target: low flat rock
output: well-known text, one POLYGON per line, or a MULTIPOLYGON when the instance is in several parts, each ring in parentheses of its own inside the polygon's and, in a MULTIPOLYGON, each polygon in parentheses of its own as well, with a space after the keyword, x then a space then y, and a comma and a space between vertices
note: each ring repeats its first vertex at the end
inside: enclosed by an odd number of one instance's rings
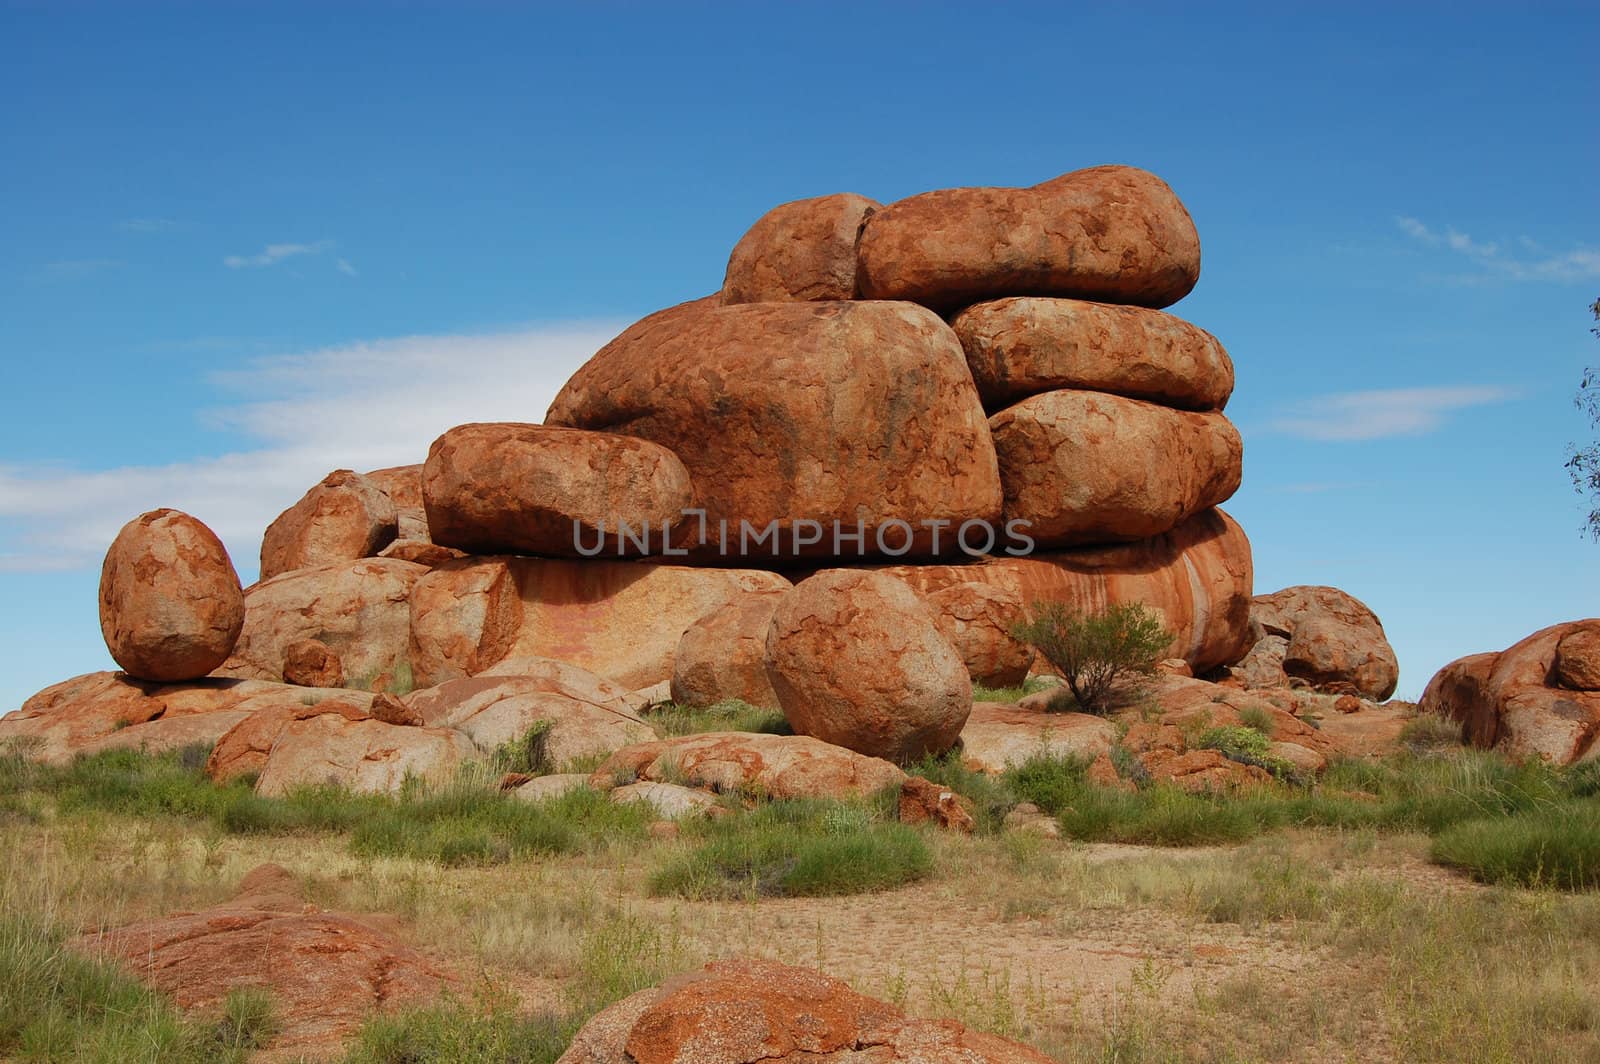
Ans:
POLYGON ((1057 713, 1028 708, 1012 703, 976 702, 961 734, 963 763, 975 770, 995 774, 1020 765, 1037 756, 1079 756, 1091 759, 1110 750, 1117 737, 1114 725, 1103 717, 1071 712, 1057 713))
POLYGON ((590 776, 591 785, 605 790, 637 780, 663 782, 676 781, 722 793, 755 788, 771 798, 825 797, 852 797, 870 794, 904 781, 904 771, 887 761, 870 757, 809 737, 733 732, 714 732, 643 743, 618 751, 590 776))

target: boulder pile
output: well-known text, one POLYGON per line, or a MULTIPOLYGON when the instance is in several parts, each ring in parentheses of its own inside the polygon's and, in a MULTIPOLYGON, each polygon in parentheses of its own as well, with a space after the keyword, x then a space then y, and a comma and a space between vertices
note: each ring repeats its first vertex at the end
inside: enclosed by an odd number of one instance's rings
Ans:
POLYGON ((1251 654, 1229 683, 1281 687, 1296 683, 1384 698, 1394 687, 1394 658, 1366 607, 1299 588, 1253 604, 1250 543, 1219 506, 1241 483, 1241 437, 1222 412, 1235 384, 1232 362, 1215 336, 1164 311, 1197 283, 1200 245, 1191 217, 1165 182, 1138 168, 1103 165, 1024 188, 952 188, 884 205, 854 194, 785 203, 758 220, 733 249, 720 292, 648 315, 598 351, 562 388, 541 423, 468 423, 445 432, 418 465, 331 473, 265 530, 259 581, 243 592, 220 542, 196 519, 168 510, 145 515, 125 528, 107 556, 100 611, 108 645, 125 674, 88 676, 46 690, 0 722, 0 739, 31 739, 53 758, 100 745, 214 740, 213 774, 255 773, 263 790, 331 780, 360 789, 394 789, 407 774, 431 778, 538 729, 548 767, 610 755, 655 739, 638 708, 667 697, 701 707, 731 698, 781 710, 799 735, 899 765, 969 742, 981 764, 1004 766, 1029 744, 1103 752, 1104 726, 1039 728, 1004 706, 973 714, 972 685, 1016 686, 1040 663, 1010 632, 1038 600, 1089 610, 1140 601, 1174 634, 1169 654, 1187 674, 1217 678, 1251 654))

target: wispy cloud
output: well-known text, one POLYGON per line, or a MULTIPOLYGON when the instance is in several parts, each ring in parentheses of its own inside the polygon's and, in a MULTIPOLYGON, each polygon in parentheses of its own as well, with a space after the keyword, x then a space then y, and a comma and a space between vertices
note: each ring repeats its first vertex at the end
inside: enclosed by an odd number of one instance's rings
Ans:
POLYGON ((122 267, 127 264, 122 260, 107 258, 90 258, 84 259, 61 260, 45 264, 40 271, 45 278, 53 280, 68 280, 79 279, 122 267))
POLYGON ((271 266, 287 259, 299 256, 319 255, 333 248, 335 243, 330 240, 323 240, 312 243, 283 243, 269 244, 258 254, 245 256, 237 255, 226 256, 223 260, 224 265, 231 269, 258 268, 271 266))
POLYGON ((368 469, 423 461, 430 442, 451 425, 478 420, 539 421, 562 384, 591 354, 619 331, 622 323, 571 323, 496 334, 422 336, 379 340, 263 359, 213 379, 219 402, 192 414, 196 422, 237 432, 242 443, 231 453, 202 456, 183 462, 83 470, 49 464, 0 466, 0 571, 67 569, 96 566, 120 525, 142 512, 165 505, 190 512, 211 526, 224 540, 243 576, 253 572, 264 526, 334 468, 368 469))
POLYGON ((336 266, 339 272, 351 277, 358 277, 358 270, 346 259, 341 257, 337 259, 336 266))
POLYGON ((1479 269, 1478 279, 1495 276, 1517 281, 1575 282, 1600 277, 1600 250, 1583 246, 1560 252, 1551 252, 1526 236, 1515 237, 1516 251, 1509 251, 1499 243, 1480 241, 1450 225, 1438 230, 1413 217, 1400 215, 1394 220, 1401 231, 1420 244, 1454 253, 1467 259, 1479 269))
POLYGON ((169 231, 178 227, 178 222, 172 219, 156 217, 128 218, 117 223, 117 228, 123 232, 139 234, 153 234, 169 231))
POLYGON ((1344 442, 1421 435, 1440 429, 1454 411, 1514 399, 1517 393, 1507 388, 1479 386, 1386 389, 1332 394, 1293 403, 1270 421, 1272 430, 1310 440, 1344 442))

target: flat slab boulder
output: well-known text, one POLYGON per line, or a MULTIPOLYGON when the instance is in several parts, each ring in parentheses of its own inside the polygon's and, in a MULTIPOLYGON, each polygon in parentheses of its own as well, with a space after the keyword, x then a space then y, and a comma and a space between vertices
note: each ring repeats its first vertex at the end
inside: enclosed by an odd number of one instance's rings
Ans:
POLYGON ((398 536, 398 517, 395 504, 378 484, 351 470, 336 470, 328 475, 269 525, 263 537, 260 560, 260 577, 265 580, 287 572, 350 561, 375 555, 398 536))
POLYGON ((1036 395, 998 413, 990 420, 1004 488, 1006 521, 1028 521, 1027 534, 1046 547, 1141 539, 1167 532, 1189 518, 1226 500, 1238 489, 1242 474, 1242 438, 1221 413, 1194 413, 1098 392, 1061 390, 1036 395))
POLYGON ((868 217, 859 245, 858 294, 863 299, 911 300, 943 311, 1004 296, 1056 296, 1160 308, 1187 296, 1200 276, 1200 242, 1191 217, 1167 183, 1147 171, 1127 166, 1101 166, 1072 172, 1028 188, 971 187, 928 192, 889 204, 868 217))
POLYGON ((244 601, 239 579, 223 544, 205 524, 177 510, 159 509, 142 515, 122 527, 105 556, 99 588, 99 616, 102 633, 112 658, 131 675, 154 681, 190 680, 205 676, 229 658, 244 621, 244 601))
POLYGON ((768 797, 780 799, 810 797, 860 797, 901 784, 906 773, 888 761, 866 756, 810 737, 731 732, 713 732, 654 741, 624 748, 610 757, 590 777, 590 785, 606 790, 637 780, 681 783, 722 793, 756 790, 768 797))
POLYGON ((307 903, 296 877, 278 865, 266 864, 243 876, 234 899, 210 908, 170 915, 76 937, 69 945, 78 952, 113 959, 176 1002, 182 1010, 217 1012, 230 990, 256 987, 269 992, 280 1027, 269 1048, 275 1053, 324 1057, 356 1034, 372 1013, 424 1004, 461 985, 459 979, 446 968, 405 945, 387 927, 389 918, 320 909, 307 903))
POLYGON ((1259 639, 1276 635, 1287 639, 1282 666, 1285 675, 1329 693, 1347 693, 1380 701, 1392 696, 1399 678, 1398 661, 1376 614, 1360 600, 1337 588, 1322 586, 1295 586, 1254 598, 1251 609, 1252 629, 1259 639))
POLYGON ((597 1014, 580 1030, 557 1064, 684 1064, 715 1061, 719 1064, 786 1064, 854 1060, 879 1064, 1048 1064, 1048 1058, 1017 1042, 967 1029, 955 1021, 910 1019, 890 1004, 857 993, 845 983, 814 970, 754 959, 722 960, 637 993, 597 1014))
POLYGON ((765 644, 767 632, 782 591, 747 594, 727 603, 692 623, 684 632, 675 650, 670 696, 679 705, 705 707, 731 698, 759 707, 776 709, 780 706, 765 669, 765 644))
POLYGON ((337 713, 325 713, 289 722, 277 734, 261 768, 255 791, 264 796, 280 796, 300 787, 335 786, 356 793, 398 793, 407 778, 433 784, 446 783, 464 763, 480 755, 471 740, 454 729, 398 726, 371 719, 351 720, 337 713))
POLYGON ((570 379, 550 408, 546 423, 623 434, 652 441, 678 453, 692 476, 705 521, 697 536, 705 553, 733 564, 770 565, 785 558, 891 553, 932 554, 934 530, 923 521, 945 522, 944 551, 956 551, 949 528, 969 520, 992 521, 1000 515, 1000 481, 985 416, 956 336, 936 314, 906 302, 807 302, 713 306, 690 304, 644 319, 607 345, 570 379))
POLYGON ((721 293, 722 304, 853 299, 856 295, 857 241, 867 217, 882 205, 864 196, 842 193, 787 202, 767 211, 744 235, 731 252, 721 293))
POLYGON ((532 424, 478 423, 453 427, 431 444, 423 481, 428 526, 434 543, 476 554, 525 553, 573 557, 603 554, 609 558, 662 552, 694 503, 694 487, 682 462, 667 448, 632 436, 532 424))
POLYGON ((976 702, 961 733, 962 760, 970 769, 997 775, 1039 756, 1054 757, 1074 756, 1091 759, 1108 752, 1117 739, 1116 727, 1106 718, 1074 712, 1056 713, 1010 703, 976 702))
POLYGON ((985 407, 996 411, 1030 396, 1062 388, 1105 392, 1188 410, 1221 411, 1234 387, 1234 366, 1224 347, 1209 332, 1170 314, 1139 307, 1044 297, 1015 297, 974 304, 950 322, 960 340, 985 407))
POLYGON ((979 582, 1011 592, 1027 604, 1037 601, 1059 601, 1078 611, 1093 611, 1112 603, 1143 603, 1158 612, 1175 637, 1168 656, 1184 658, 1198 672, 1238 660, 1250 644, 1249 618, 1252 572, 1250 545, 1239 525, 1219 509, 1195 516, 1167 535, 1121 546, 1059 551, 1041 551, 1025 557, 997 556, 967 565, 906 565, 883 567, 925 594, 959 583, 979 582))
POLYGON ((309 639, 320 641, 337 656, 345 683, 377 689, 392 684, 409 668, 408 655, 411 625, 410 597, 413 585, 430 570, 425 566, 397 559, 372 558, 293 571, 255 584, 245 592, 245 622, 233 654, 215 675, 274 681, 282 680, 290 645, 309 639))
POLYGON ((711 610, 748 593, 784 590, 791 586, 786 578, 769 572, 622 561, 505 557, 469 559, 440 566, 418 584, 411 613, 410 646, 419 683, 433 684, 462 675, 478 675, 506 658, 525 657, 556 658, 632 690, 671 680, 675 649, 684 630, 711 610))
POLYGON ((628 691, 584 671, 552 661, 548 668, 522 676, 482 676, 452 680, 413 694, 403 700, 428 726, 453 728, 469 738, 481 753, 490 754, 507 745, 529 744, 529 760, 543 761, 551 770, 559 770, 578 759, 608 755, 625 746, 654 738, 654 731, 629 708, 628 691))
POLYGON ((767 633, 764 650, 767 674, 786 719, 795 731, 872 756, 904 764, 948 751, 956 742, 972 704, 972 687, 964 661, 936 623, 927 603, 905 582, 883 572, 835 568, 810 577, 780 597, 767 633))

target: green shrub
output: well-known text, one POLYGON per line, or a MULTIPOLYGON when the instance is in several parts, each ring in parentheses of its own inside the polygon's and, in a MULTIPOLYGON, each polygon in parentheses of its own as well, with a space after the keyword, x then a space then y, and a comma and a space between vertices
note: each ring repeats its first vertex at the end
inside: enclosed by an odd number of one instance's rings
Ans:
POLYGON ((350 1064, 552 1064, 562 1053, 579 1025, 574 1018, 544 1013, 522 1014, 509 996, 485 994, 472 1001, 450 996, 427 1006, 391 1013, 377 1013, 365 1023, 344 1059, 350 1064))
POLYGON ((1450 827, 1435 838, 1429 855, 1435 862, 1463 870, 1476 879, 1489 883, 1563 890, 1587 890, 1600 888, 1600 809, 1586 801, 1581 805, 1548 807, 1500 818, 1471 820, 1450 827))
POLYGON ((972 800, 979 833, 989 834, 999 831, 1005 816, 1021 801, 1003 777, 976 771, 965 766, 959 749, 938 757, 929 756, 906 769, 911 775, 920 776, 972 800))
POLYGON ((823 896, 852 894, 892 888, 925 877, 932 867, 932 855, 921 833, 865 803, 807 799, 768 802, 751 811, 698 826, 704 840, 690 852, 672 857, 650 877, 650 889, 654 894, 709 899, 749 896, 823 896))
POLYGON ((666 703, 648 710, 642 716, 662 738, 721 731, 732 731, 777 734, 794 734, 781 711, 758 707, 736 699, 727 699, 705 708, 666 703))
POLYGON ((1139 603, 1115 604, 1099 612, 1086 614, 1070 610, 1061 603, 1034 602, 1032 621, 1014 626, 1013 636, 1030 644, 1061 674, 1078 706, 1086 712, 1103 714, 1109 710, 1113 689, 1118 682, 1131 676, 1149 675, 1174 638, 1151 610, 1139 603))
POLYGON ((1271 714, 1264 708, 1258 705, 1248 705, 1237 711, 1241 724, 1246 727, 1260 732, 1263 736, 1270 737, 1274 729, 1275 722, 1271 714))
POLYGON ((1463 729, 1460 723, 1434 713, 1420 713, 1402 727, 1399 738, 1402 744, 1415 750, 1435 750, 1462 746, 1463 740, 1463 729))

